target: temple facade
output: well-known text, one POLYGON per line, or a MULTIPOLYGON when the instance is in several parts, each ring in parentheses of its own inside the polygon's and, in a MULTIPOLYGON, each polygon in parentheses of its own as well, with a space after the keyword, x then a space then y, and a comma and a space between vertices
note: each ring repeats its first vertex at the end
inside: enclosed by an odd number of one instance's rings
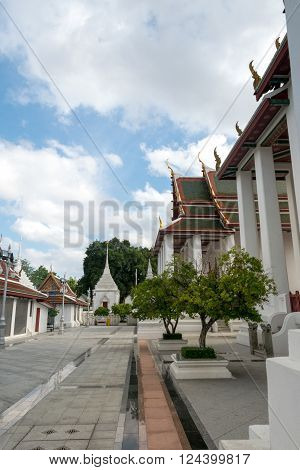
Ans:
POLYGON ((81 299, 77 298, 76 294, 71 289, 67 282, 63 283, 61 279, 52 272, 50 272, 39 288, 39 290, 48 296, 48 302, 51 306, 53 308, 57 309, 59 313, 54 320, 54 327, 59 328, 62 311, 64 302, 64 321, 65 327, 75 327, 83 323, 83 308, 87 307, 88 303, 81 299), (65 289, 64 299, 63 297, 63 289, 65 289))
POLYGON ((107 243, 106 261, 104 271, 96 285, 94 290, 94 294, 93 307, 94 311, 100 306, 107 307, 105 308, 111 309, 112 305, 120 303, 120 292, 111 274, 109 264, 108 244, 107 243))
MULTIPOLYGON (((173 214, 171 223, 164 227, 160 227, 153 250, 158 256, 158 271, 162 272, 175 254, 180 253, 185 259, 194 263, 197 268, 205 271, 211 266, 218 255, 237 245, 262 260, 265 271, 275 280, 278 292, 261 311, 263 322, 271 325, 275 354, 287 354, 287 330, 299 327, 294 312, 299 311, 299 306, 295 299, 299 297, 300 283, 300 238, 299 234, 300 202, 300 72, 299 64, 300 50, 297 26, 300 20, 300 14, 297 10, 292 16, 287 35, 280 43, 276 41, 276 52, 262 77, 250 66, 254 81, 254 95, 259 104, 254 114, 242 131, 237 124, 238 138, 222 166, 216 157, 216 170, 209 169, 202 163, 202 176, 190 178, 176 175, 170 167, 173 197, 173 214)), ((244 324, 238 336, 238 342, 248 344, 248 327, 244 324)))

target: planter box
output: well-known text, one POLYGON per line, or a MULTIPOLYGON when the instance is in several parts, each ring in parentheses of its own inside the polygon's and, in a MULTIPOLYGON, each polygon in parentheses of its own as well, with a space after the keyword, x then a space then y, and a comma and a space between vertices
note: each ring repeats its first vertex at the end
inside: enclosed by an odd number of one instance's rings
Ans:
POLYGON ((137 319, 131 316, 128 316, 127 319, 127 325, 130 326, 136 326, 137 324, 137 319))
POLYGON ((160 340, 159 338, 157 345, 157 349, 160 351, 180 351, 182 347, 186 346, 188 342, 188 341, 183 339, 179 340, 180 339, 170 340, 166 340, 161 338, 160 340))
POLYGON ((222 358, 212 359, 182 359, 178 358, 176 354, 174 354, 171 356, 174 362, 171 364, 170 369, 171 376, 176 379, 182 380, 191 379, 217 379, 232 378, 231 372, 227 369, 228 361, 222 358))

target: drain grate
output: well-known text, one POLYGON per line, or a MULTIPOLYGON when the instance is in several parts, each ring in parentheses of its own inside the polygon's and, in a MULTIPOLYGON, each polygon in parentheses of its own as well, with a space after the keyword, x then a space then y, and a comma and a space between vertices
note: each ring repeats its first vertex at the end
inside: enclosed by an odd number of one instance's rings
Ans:
POLYGON ((79 430, 72 428, 74 429, 70 429, 66 431, 66 433, 72 435, 70 434, 74 434, 78 432, 79 432, 79 430))
POLYGON ((69 450, 71 449, 65 446, 60 446, 62 447, 59 447, 55 450, 69 450))
POLYGON ((31 450, 46 450, 42 447, 38 446, 36 447, 35 447, 31 450))
POLYGON ((56 432, 58 432, 53 429, 48 429, 50 430, 43 431, 42 434, 49 435, 56 433, 56 432))

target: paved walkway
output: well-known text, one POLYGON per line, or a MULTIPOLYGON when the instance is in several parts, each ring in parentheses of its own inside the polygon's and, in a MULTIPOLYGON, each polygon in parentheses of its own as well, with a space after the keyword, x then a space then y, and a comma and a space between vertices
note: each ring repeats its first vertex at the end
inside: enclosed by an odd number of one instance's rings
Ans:
POLYGON ((39 385, 47 382, 54 373, 62 369, 69 363, 78 359, 87 351, 96 346, 104 339, 108 337, 117 330, 117 327, 106 328, 102 327, 85 328, 81 327, 66 330, 64 336, 60 336, 57 332, 44 335, 39 335, 25 342, 13 345, 0 352, 0 414, 21 399, 39 385))
POLYGON ((146 341, 142 340, 139 343, 140 379, 142 398, 141 402, 143 407, 141 411, 141 419, 144 418, 145 426, 145 441, 141 443, 141 447, 150 449, 179 450, 190 447, 182 446, 186 439, 175 410, 171 403, 153 359, 146 341))
POLYGON ((92 328, 84 330, 87 342, 85 346, 98 343, 102 336, 106 336, 106 343, 98 345, 97 350, 78 367, 54 390, 47 397, 42 400, 15 425, 0 437, 0 448, 5 449, 111 449, 122 447, 127 404, 130 363, 133 347, 134 327, 123 327, 122 328, 108 331, 107 329, 99 330, 92 328))

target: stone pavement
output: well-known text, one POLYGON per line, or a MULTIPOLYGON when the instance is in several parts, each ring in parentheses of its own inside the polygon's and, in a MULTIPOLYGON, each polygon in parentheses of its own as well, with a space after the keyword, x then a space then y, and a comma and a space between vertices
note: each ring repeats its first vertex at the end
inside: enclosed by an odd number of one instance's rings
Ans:
POLYGON ((141 390, 143 397, 142 401, 143 409, 140 418, 144 420, 145 424, 145 440, 141 443, 140 448, 172 450, 191 449, 187 444, 186 439, 175 410, 168 399, 168 392, 165 391, 162 381, 154 362, 146 341, 142 340, 139 343, 140 378, 141 390))
POLYGON ((43 335, 38 335, 25 342, 19 343, 5 349, 0 352, 0 414, 21 399, 39 385, 47 382, 54 373, 64 368, 67 364, 80 358, 85 352, 98 345, 100 341, 106 338, 112 333, 117 332, 117 327, 106 328, 100 327, 86 328, 83 327, 79 328, 66 329, 64 336, 60 336, 57 332, 43 335))
MULTIPOLYGON (((122 448, 128 391, 128 384, 130 368, 130 360, 133 349, 134 327, 123 327, 115 330, 103 328, 106 338, 105 344, 99 344, 95 352, 73 371, 59 386, 43 399, 16 424, 0 437, 0 448, 5 449, 104 449, 122 448), (114 331, 115 335, 108 335, 114 331)), ((91 346, 101 338, 101 331, 91 328, 85 330, 86 346, 91 346)))
MULTIPOLYGON (((236 344, 234 339, 210 336, 207 343, 229 360, 229 368, 233 375, 233 379, 188 380, 174 381, 177 390, 184 401, 188 404, 192 416, 209 448, 217 448, 220 439, 243 439, 248 438, 248 427, 252 424, 268 424, 267 383, 265 361, 249 354, 249 348, 236 344)), ((193 334, 189 339, 189 345, 196 345, 196 340, 193 334)), ((164 352, 162 359, 168 361, 171 352, 164 352)))

